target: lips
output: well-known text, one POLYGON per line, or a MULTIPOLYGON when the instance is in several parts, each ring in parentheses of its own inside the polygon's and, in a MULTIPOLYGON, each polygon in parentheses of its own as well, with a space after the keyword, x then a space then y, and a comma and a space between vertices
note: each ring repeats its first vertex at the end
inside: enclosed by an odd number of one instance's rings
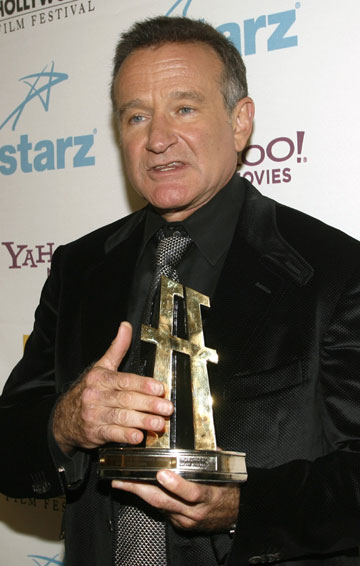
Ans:
POLYGON ((156 165, 149 168, 149 170, 162 172, 171 171, 183 166, 184 166, 184 163, 179 161, 174 161, 164 164, 156 165))

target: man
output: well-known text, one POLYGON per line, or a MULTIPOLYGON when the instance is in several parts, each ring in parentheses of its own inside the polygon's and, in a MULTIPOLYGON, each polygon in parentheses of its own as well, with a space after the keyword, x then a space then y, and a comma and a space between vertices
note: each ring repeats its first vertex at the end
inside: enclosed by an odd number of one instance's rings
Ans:
POLYGON ((359 565, 360 518, 359 513, 359 421, 359 244, 338 231, 264 197, 236 174, 237 153, 243 149, 251 132, 254 107, 247 95, 245 69, 234 46, 208 25, 183 18, 160 17, 137 24, 123 36, 116 50, 112 94, 126 171, 133 188, 150 204, 147 208, 57 250, 36 314, 35 326, 24 355, 5 387, 0 410, 3 456, 0 490, 16 496, 54 496, 65 492, 68 503, 65 517, 66 565, 219 564, 238 565, 278 562, 300 566, 327 565, 359 565), (132 327, 139 328, 153 271, 159 230, 167 239, 174 230, 192 241, 176 269, 182 283, 211 297, 211 308, 204 318, 205 343, 219 352, 219 364, 209 368, 217 440, 222 449, 247 451, 249 480, 242 486, 192 483, 169 471, 157 472, 157 486, 140 482, 100 482, 96 476, 97 449, 109 442, 140 444, 146 431, 161 432, 173 409, 160 382, 133 372, 137 340, 130 349, 132 327))

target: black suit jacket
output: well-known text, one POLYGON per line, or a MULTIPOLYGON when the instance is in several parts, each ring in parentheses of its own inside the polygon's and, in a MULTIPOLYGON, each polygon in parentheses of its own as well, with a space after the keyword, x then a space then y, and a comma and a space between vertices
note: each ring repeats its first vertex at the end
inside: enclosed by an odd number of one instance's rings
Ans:
MULTIPOLYGON (((247 484, 242 487, 238 522, 231 552, 226 563, 230 566, 282 561, 297 565, 360 565, 356 548, 360 543, 359 481, 360 477, 360 310, 360 243, 316 220, 262 196, 246 181, 239 178, 238 183, 245 196, 236 231, 205 324, 206 345, 218 351, 220 361, 216 367, 209 363, 210 385, 216 403, 214 414, 218 445, 224 449, 246 451, 249 476, 247 484)), ((125 319, 137 251, 142 240, 144 213, 140 211, 56 250, 51 272, 43 291, 32 334, 28 341, 24 356, 10 376, 1 400, 0 421, 2 456, 0 490, 13 496, 48 497, 66 492, 69 502, 65 517, 68 527, 68 565, 103 564, 111 546, 110 506, 101 504, 109 488, 98 482, 83 459, 78 466, 78 483, 66 486, 51 457, 46 431, 53 407, 57 399, 87 366, 102 355, 115 335, 120 321, 125 319)), ((183 564, 175 547, 170 552, 173 564, 183 564)))

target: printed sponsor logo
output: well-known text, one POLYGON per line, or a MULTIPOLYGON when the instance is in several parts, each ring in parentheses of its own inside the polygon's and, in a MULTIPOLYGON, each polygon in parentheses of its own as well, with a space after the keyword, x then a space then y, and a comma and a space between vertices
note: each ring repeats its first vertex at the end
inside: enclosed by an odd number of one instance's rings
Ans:
POLYGON ((54 242, 49 242, 45 244, 36 245, 31 247, 27 244, 15 244, 14 241, 6 241, 0 243, 7 250, 9 262, 8 269, 38 268, 40 266, 46 266, 49 275, 50 269, 50 265, 54 250, 54 242))
MULTIPOLYGON (((260 14, 253 18, 245 19, 242 23, 234 22, 229 22, 218 25, 217 30, 222 33, 231 40, 242 55, 251 55, 257 53, 257 38, 261 35, 266 37, 267 52, 298 46, 298 35, 293 33, 293 27, 296 22, 296 10, 300 8, 300 2, 296 2, 295 8, 280 12, 265 14, 260 14)), ((192 4, 192 0, 176 0, 166 14, 167 16, 172 15, 190 16, 189 9, 192 4)))
POLYGON ((56 85, 68 79, 68 75, 64 73, 59 73, 54 71, 54 62, 52 62, 49 71, 47 70, 48 64, 38 73, 33 73, 19 79, 21 81, 29 87, 29 91, 22 102, 16 107, 0 125, 0 130, 13 118, 12 129, 14 132, 19 119, 25 108, 30 102, 36 98, 40 101, 45 112, 48 112, 49 108, 51 89, 56 85))
POLYGON ((242 177, 246 178, 257 186, 284 183, 289 183, 292 179, 292 170, 291 165, 296 160, 296 164, 306 163, 308 159, 303 154, 303 150, 305 131, 297 131, 295 138, 284 136, 275 138, 269 141, 266 145, 254 144, 248 146, 241 152, 239 163, 242 167, 239 173, 242 177))
POLYGON ((32 559, 33 563, 37 565, 38 566, 49 566, 53 565, 62 566, 64 565, 63 561, 60 560, 59 555, 60 554, 56 554, 56 555, 52 557, 48 557, 41 555, 28 555, 28 558, 32 559))
MULTIPOLYGON (((75 168, 95 165, 95 157, 90 153, 94 143, 94 135, 97 129, 93 129, 93 133, 74 136, 62 137, 54 140, 44 139, 34 141, 30 140, 28 134, 21 135, 17 143, 0 146, 0 174, 8 176, 20 171, 26 173, 59 170, 71 167, 75 168)), ((14 132, 27 106, 35 99, 39 100, 45 112, 48 112, 50 103, 50 95, 53 88, 69 78, 68 74, 54 71, 55 65, 53 61, 50 65, 46 65, 40 72, 27 75, 18 79, 30 89, 24 99, 10 113, 0 125, 0 130, 11 123, 11 128, 14 132)))
POLYGON ((72 17, 89 13, 94 12, 95 9, 94 0, 81 1, 79 0, 0 0, 0 34, 4 35, 26 29, 31 28, 61 20, 65 20, 72 17))
POLYGON ((14 145, 8 144, 0 147, 0 173, 4 175, 11 175, 20 170, 24 173, 39 172, 64 169, 69 166, 74 168, 91 166, 95 165, 95 157, 89 153, 94 143, 94 136, 96 129, 93 134, 88 134, 77 136, 71 136, 64 138, 59 138, 55 140, 45 139, 34 142, 30 141, 27 134, 21 135, 18 144, 14 145))

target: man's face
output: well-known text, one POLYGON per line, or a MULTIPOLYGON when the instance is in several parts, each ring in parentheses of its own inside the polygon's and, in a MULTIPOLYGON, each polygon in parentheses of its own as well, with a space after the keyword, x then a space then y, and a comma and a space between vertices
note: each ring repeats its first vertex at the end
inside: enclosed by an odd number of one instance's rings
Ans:
MULTIPOLYGON (((175 43, 153 48, 139 49, 128 56, 121 67, 115 82, 115 97, 119 113, 121 142, 127 174, 134 189, 161 212, 167 220, 183 220, 213 197, 227 182, 235 171, 238 151, 242 149, 250 132, 241 125, 241 136, 239 130, 241 117, 236 109, 230 118, 226 109, 220 87, 222 71, 222 63, 212 49, 200 43, 182 44, 175 43)), ((245 103, 246 109, 242 111, 246 122, 249 103, 245 103)))

